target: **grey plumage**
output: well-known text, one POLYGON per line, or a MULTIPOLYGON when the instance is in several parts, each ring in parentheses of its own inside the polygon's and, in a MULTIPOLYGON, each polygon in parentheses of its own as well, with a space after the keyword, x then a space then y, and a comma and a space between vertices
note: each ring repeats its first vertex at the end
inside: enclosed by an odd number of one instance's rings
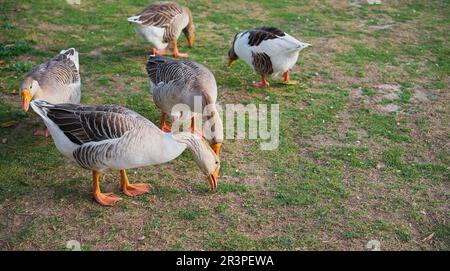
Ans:
POLYGON ((73 157, 83 168, 101 170, 108 167, 106 162, 115 156, 119 156, 132 145, 136 144, 136 135, 154 126, 151 122, 135 112, 120 106, 111 105, 89 106, 70 104, 60 104, 54 105, 48 104, 42 101, 36 101, 42 113, 57 126, 72 143, 76 145, 72 153, 73 157), (121 144, 117 144, 117 140, 121 140, 121 144))
POLYGON ((211 131, 206 131, 207 137, 214 144, 223 142, 223 125, 216 108, 217 92, 217 85, 213 74, 204 66, 193 61, 186 60, 172 59, 160 56, 155 56, 151 55, 146 66, 150 82, 154 102, 161 110, 167 114, 178 113, 172 111, 176 105, 183 104, 188 106, 192 112, 203 114, 205 119, 211 123, 211 131), (206 107, 206 112, 203 111, 206 107), (196 102, 201 104, 195 104, 196 102))
POLYGON ((59 54, 45 63, 38 65, 34 68, 26 75, 31 77, 38 81, 40 85, 51 84, 57 84, 62 85, 75 83, 79 81, 79 72, 77 66, 69 57, 69 56, 74 54, 75 50, 72 48, 61 54, 59 54))
POLYGON ((194 113, 194 97, 196 96, 201 98, 202 105, 201 109, 202 111, 204 106, 215 103, 217 98, 217 87, 215 79, 212 73, 204 66, 195 62, 187 60, 180 60, 172 59, 160 56, 150 56, 147 65, 147 72, 153 88, 153 98, 155 103, 160 109, 169 114, 174 106, 181 103, 189 106, 194 113))
POLYGON ((102 141, 102 140, 118 138, 131 129, 137 122, 136 120, 142 117, 136 113, 120 106, 107 105, 97 106, 79 106, 72 104, 60 104, 47 110, 47 115, 64 133, 73 143, 80 145, 84 143, 102 141))
POLYGON ((139 20, 141 21, 143 26, 152 26, 161 27, 165 29, 163 40, 164 42, 168 42, 178 38, 181 32, 184 27, 182 23, 183 19, 182 16, 189 16, 184 12, 183 8, 176 3, 172 2, 160 2, 151 5, 135 16, 140 16, 139 20))
POLYGON ((253 59, 252 63, 255 70, 258 74, 267 76, 272 74, 273 72, 273 68, 272 64, 271 59, 266 53, 256 53, 252 52, 252 57, 253 59))

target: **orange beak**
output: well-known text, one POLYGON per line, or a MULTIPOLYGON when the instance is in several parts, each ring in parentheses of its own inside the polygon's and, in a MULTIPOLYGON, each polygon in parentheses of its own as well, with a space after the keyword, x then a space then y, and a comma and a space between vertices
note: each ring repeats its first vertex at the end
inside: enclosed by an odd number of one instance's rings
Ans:
POLYGON ((217 143, 212 146, 212 147, 217 156, 221 155, 220 154, 221 145, 222 145, 221 143, 217 143))
POLYGON ((188 39, 188 44, 191 48, 193 44, 195 39, 194 36, 190 36, 188 39))
POLYGON ((232 66, 236 61, 237 60, 229 60, 228 63, 228 68, 231 68, 232 66))
POLYGON ((210 185, 210 190, 212 191, 217 188, 219 172, 219 170, 216 170, 213 174, 209 175, 208 178, 210 185))
POLYGON ((29 109, 29 107, 31 99, 31 95, 29 90, 28 89, 24 89, 22 92, 22 108, 26 113, 29 109))

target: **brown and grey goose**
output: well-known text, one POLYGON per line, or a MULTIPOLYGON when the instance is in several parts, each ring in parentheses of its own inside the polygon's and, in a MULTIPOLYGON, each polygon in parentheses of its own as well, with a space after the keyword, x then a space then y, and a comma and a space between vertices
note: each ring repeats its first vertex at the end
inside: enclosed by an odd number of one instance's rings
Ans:
POLYGON ((173 57, 187 57, 189 54, 180 53, 178 49, 177 41, 182 31, 187 38, 189 46, 192 46, 195 36, 195 27, 194 25, 191 11, 186 7, 181 6, 174 2, 159 2, 151 5, 136 15, 128 18, 128 21, 134 25, 136 33, 146 41, 150 43, 154 46, 152 54, 164 55, 169 53, 166 49, 169 44, 171 44, 173 48, 173 57))
POLYGON ((196 134, 191 132, 171 133, 165 133, 151 122, 137 113, 123 107, 111 105, 88 106, 71 104, 60 104, 56 105, 40 100, 35 100, 30 103, 33 109, 44 121, 50 132, 57 148, 63 155, 75 161, 83 168, 93 170, 93 192, 95 200, 102 205, 113 205, 121 198, 111 193, 101 193, 99 185, 99 175, 107 169, 119 170, 121 177, 121 187, 124 193, 129 196, 136 196, 149 192, 149 184, 129 184, 125 169, 135 168, 164 163, 172 160, 179 156, 187 147, 192 151, 195 160, 202 171, 207 176, 212 190, 216 188, 220 163, 219 158, 209 146, 207 142, 196 134))
POLYGON ((165 131, 171 131, 169 126, 166 125, 166 115, 180 116, 182 114, 174 107, 177 105, 186 105, 191 112, 191 131, 196 130, 195 118, 195 114, 201 114, 204 123, 201 134, 211 143, 215 152, 219 155, 221 146, 223 141, 223 124, 218 112, 216 104, 217 98, 217 85, 214 75, 204 66, 196 62, 187 60, 171 59, 163 56, 151 55, 146 66, 150 82, 150 86, 155 104, 162 110, 161 129, 165 131))

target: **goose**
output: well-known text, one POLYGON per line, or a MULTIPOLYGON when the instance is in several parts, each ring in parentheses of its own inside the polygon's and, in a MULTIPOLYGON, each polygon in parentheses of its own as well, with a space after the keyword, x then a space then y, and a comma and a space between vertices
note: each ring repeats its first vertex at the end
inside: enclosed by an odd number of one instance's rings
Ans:
MULTIPOLYGON (((28 73, 25 76, 21 83, 19 92, 22 99, 22 108, 26 113, 29 109, 30 101, 34 99, 39 99, 47 101, 51 103, 72 103, 76 104, 80 103, 81 90, 80 89, 81 85, 80 81, 78 52, 73 48, 62 50, 59 54, 45 63, 36 66, 28 73)), ((38 128, 33 135, 42 135, 46 137, 50 136, 48 129, 44 128, 38 128)))
POLYGON ((33 109, 43 120, 49 130, 57 149, 66 157, 75 161, 79 166, 93 171, 93 195, 95 200, 102 205, 111 206, 121 199, 117 195, 110 193, 102 193, 99 184, 100 174, 108 169, 119 170, 121 189, 126 196, 137 196, 148 192, 151 187, 147 184, 130 184, 126 173, 126 169, 141 167, 165 163, 176 158, 187 148, 191 150, 194 158, 199 167, 207 175, 211 190, 216 189, 220 165, 219 158, 204 140, 196 134, 190 132, 170 133, 163 132, 151 122, 137 113, 124 107, 111 105, 96 105, 54 104, 41 100, 35 100, 30 103, 33 109))
POLYGON ((191 118, 191 131, 196 131, 195 117, 195 113, 204 114, 205 124, 203 129, 206 133, 199 132, 200 136, 204 134, 211 144, 214 151, 219 155, 223 140, 223 125, 216 107, 217 93, 217 85, 214 75, 204 66, 193 61, 176 59, 171 59, 166 57, 155 55, 150 55, 146 67, 150 83, 150 91, 152 92, 153 100, 162 113, 161 122, 161 129, 167 132, 171 132, 171 127, 166 124, 166 115, 180 116, 181 112, 173 112, 175 106, 180 104, 187 105, 194 114, 191 118))
POLYGON ((269 83, 266 78, 271 75, 275 76, 283 72, 284 79, 284 83, 289 83, 289 70, 294 66, 297 61, 300 51, 312 45, 299 41, 293 37, 277 28, 268 26, 264 26, 254 28, 250 30, 236 34, 231 47, 228 53, 229 60, 228 67, 231 67, 238 58, 241 58, 257 72, 261 77, 263 81, 254 83, 254 87, 269 87, 269 83))
POLYGON ((152 54, 158 54, 162 55, 170 53, 166 49, 169 43, 173 46, 173 57, 186 57, 189 55, 178 51, 177 41, 182 31, 187 38, 189 46, 192 46, 195 38, 195 28, 191 12, 187 7, 183 7, 174 2, 158 2, 149 6, 141 12, 134 16, 129 17, 128 20, 134 27, 137 34, 146 41, 153 45, 152 54))

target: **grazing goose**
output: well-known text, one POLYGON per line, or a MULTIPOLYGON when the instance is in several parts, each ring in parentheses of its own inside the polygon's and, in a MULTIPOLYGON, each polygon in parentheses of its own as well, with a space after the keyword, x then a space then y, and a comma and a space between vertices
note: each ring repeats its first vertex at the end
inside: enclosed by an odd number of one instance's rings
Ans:
POLYGON ((210 184, 211 190, 216 189, 220 165, 219 158, 203 139, 193 133, 185 132, 175 134, 163 132, 151 122, 140 115, 124 107, 110 105, 96 106, 89 106, 70 104, 60 104, 56 105, 40 100, 35 100, 30 103, 34 111, 43 119, 51 134, 57 148, 63 155, 75 161, 82 167, 93 171, 93 192, 95 200, 102 205, 113 205, 121 198, 111 193, 101 193, 99 185, 100 173, 108 169, 120 170, 121 182, 121 188, 127 196, 136 196, 148 192, 150 188, 148 184, 129 184, 125 169, 140 167, 164 163, 172 160, 179 156, 187 147, 192 150, 194 158, 200 168, 208 177, 210 184))
POLYGON ((229 59, 228 67, 231 67, 234 62, 240 57, 257 72, 262 78, 261 82, 253 83, 257 87, 265 87, 270 85, 266 78, 271 75, 275 76, 282 72, 284 76, 284 82, 289 83, 289 71, 295 64, 301 50, 312 45, 299 41, 288 34, 274 27, 262 26, 243 32, 236 34, 231 48, 228 53, 229 59))
MULTIPOLYGON (((206 131, 205 137, 209 140, 216 154, 219 155, 221 146, 223 139, 223 125, 216 107, 217 93, 217 88, 216 81, 213 74, 204 66, 193 61, 172 59, 161 56, 150 55, 149 59, 146 67, 150 82, 150 86, 155 104, 162 110, 161 128, 163 131, 170 132, 172 128, 166 125, 166 115, 180 115, 180 112, 171 112, 175 105, 180 104, 187 105, 192 112, 201 114, 205 113, 204 118, 208 126, 205 125, 203 130, 206 131)), ((191 131, 196 131, 195 116, 191 116, 191 131)))
MULTIPOLYGON (((25 112, 28 111, 31 99, 39 99, 54 103, 70 103, 79 104, 81 93, 80 88, 81 84, 80 82, 78 53, 73 47, 67 50, 63 50, 56 56, 47 62, 36 66, 27 74, 21 83, 20 88, 20 92, 22 99, 22 108, 25 112)), ((33 135, 40 135, 49 136, 49 132, 47 128, 40 128, 35 131, 33 135)))
POLYGON ((186 57, 189 55, 178 51, 177 41, 182 31, 187 38, 189 46, 192 46, 195 37, 194 33, 195 29, 191 12, 187 7, 183 7, 173 2, 159 2, 151 5, 138 14, 128 18, 128 21, 134 25, 136 33, 146 41, 150 43, 154 46, 152 53, 162 55, 168 54, 166 48, 170 42, 173 47, 173 57, 186 57))

